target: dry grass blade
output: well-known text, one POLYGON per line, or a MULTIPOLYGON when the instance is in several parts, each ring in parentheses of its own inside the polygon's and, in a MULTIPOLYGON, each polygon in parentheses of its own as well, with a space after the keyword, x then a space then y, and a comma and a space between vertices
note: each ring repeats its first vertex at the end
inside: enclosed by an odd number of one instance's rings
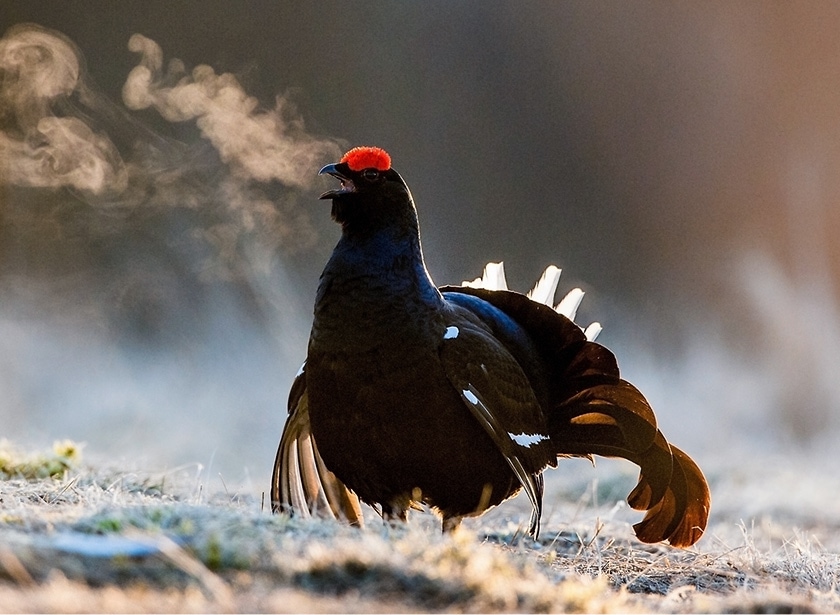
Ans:
MULTIPOLYGON (((799 612, 840 610, 840 555, 840 509, 796 507, 801 523, 758 513, 741 522, 751 490, 729 484, 741 475, 712 473, 718 508, 702 541, 692 551, 638 543, 630 528, 639 515, 611 494, 625 493, 634 476, 598 469, 599 482, 547 482, 544 540, 536 543, 524 534, 530 502, 520 497, 478 519, 467 519, 460 530, 442 536, 437 519, 425 513, 414 513, 406 525, 389 526, 376 521, 361 529, 331 520, 270 515, 261 509, 260 494, 237 493, 231 485, 207 484, 188 467, 161 475, 78 467, 62 478, 1 480, 0 551, 0 611, 58 612, 203 611, 309 611, 389 612, 428 611, 540 612, 561 611, 606 612, 799 612)), ((764 481, 776 480, 765 471, 764 481)))

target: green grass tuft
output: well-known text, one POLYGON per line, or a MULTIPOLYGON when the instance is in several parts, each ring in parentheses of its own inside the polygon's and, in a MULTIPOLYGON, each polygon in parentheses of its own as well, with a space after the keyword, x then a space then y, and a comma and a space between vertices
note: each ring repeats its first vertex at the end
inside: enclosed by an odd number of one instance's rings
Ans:
POLYGON ((27 480, 33 480, 64 477, 68 471, 78 466, 81 460, 81 446, 69 440, 56 441, 51 451, 42 453, 26 454, 14 447, 4 439, 0 444, 0 479, 5 480, 16 478, 27 480))

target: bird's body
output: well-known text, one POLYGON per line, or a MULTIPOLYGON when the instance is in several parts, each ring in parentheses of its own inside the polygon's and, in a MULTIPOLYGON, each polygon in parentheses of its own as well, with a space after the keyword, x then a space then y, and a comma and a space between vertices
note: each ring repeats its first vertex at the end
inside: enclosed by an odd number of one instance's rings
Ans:
POLYGON ((419 255, 419 240, 416 224, 408 224, 401 236, 394 236, 393 229, 383 229, 368 237, 342 237, 321 277, 305 370, 312 428, 325 463, 367 503, 381 504, 384 512, 400 517, 417 494, 448 516, 463 516, 477 509, 488 484, 491 504, 497 504, 520 487, 492 440, 464 407, 461 397, 449 381, 439 355, 450 327, 463 328, 466 318, 463 309, 446 301, 431 280, 419 255))
POLYGON ((553 309, 517 293, 457 287, 437 289, 423 263, 417 216, 409 190, 381 150, 359 147, 323 170, 342 180, 342 188, 323 195, 333 199, 333 216, 342 226, 342 236, 320 278, 306 363, 291 390, 288 419, 275 466, 271 497, 275 508, 306 512, 318 510, 360 521, 357 498, 380 508, 384 516, 403 518, 411 505, 420 501, 441 511, 445 528, 456 526, 461 517, 483 512, 524 488, 534 508, 530 532, 537 534, 542 497, 542 470, 563 455, 601 454, 626 457, 643 468, 639 486, 629 498, 631 505, 651 511, 636 531, 644 541, 669 539, 673 545, 692 544, 702 533, 708 512, 708 491, 699 469, 685 455, 669 446, 656 428, 652 412, 639 391, 620 379, 613 355, 603 347, 587 340, 579 327, 553 309))

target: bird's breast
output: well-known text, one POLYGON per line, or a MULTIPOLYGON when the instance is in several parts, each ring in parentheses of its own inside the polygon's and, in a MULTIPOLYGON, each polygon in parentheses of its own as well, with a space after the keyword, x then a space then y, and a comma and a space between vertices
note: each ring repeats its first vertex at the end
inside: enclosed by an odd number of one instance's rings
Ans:
POLYGON ((374 349, 401 354, 411 351, 422 352, 432 347, 446 328, 440 313, 441 296, 434 287, 429 290, 422 280, 390 270, 378 272, 345 272, 341 275, 323 275, 315 304, 309 351, 340 352, 347 354, 366 353, 374 349))

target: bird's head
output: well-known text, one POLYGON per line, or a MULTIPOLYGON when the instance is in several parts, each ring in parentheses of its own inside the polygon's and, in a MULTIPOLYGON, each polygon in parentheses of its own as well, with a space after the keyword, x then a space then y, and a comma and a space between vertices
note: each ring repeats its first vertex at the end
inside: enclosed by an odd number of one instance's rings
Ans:
POLYGON ((320 199, 333 199, 332 217, 346 229, 374 228, 408 218, 417 218, 410 191, 402 178, 391 166, 391 158, 383 149, 376 147, 357 147, 348 151, 338 163, 328 164, 321 169, 319 174, 329 174, 340 181, 340 186, 321 195, 320 199))

